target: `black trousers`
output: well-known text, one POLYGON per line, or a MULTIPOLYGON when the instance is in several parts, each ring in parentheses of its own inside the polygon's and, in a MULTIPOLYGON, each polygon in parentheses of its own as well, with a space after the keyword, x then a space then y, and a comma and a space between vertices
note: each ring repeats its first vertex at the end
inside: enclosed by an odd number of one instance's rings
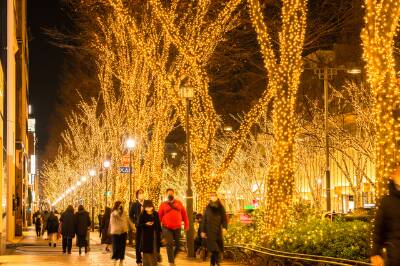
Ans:
POLYGON ((36 226, 36 233, 37 237, 40 237, 41 235, 41 227, 40 226, 36 226))
POLYGON ((122 233, 124 234, 116 234, 112 235, 113 248, 113 252, 112 259, 115 260, 124 260, 125 255, 126 243, 127 237, 127 233, 122 233))
POLYGON ((141 234, 139 230, 136 231, 135 242, 136 259, 136 263, 138 264, 142 263, 142 255, 140 250, 141 238, 141 234))
POLYGON ((72 248, 72 237, 67 236, 63 236, 62 239, 62 243, 63 253, 65 253, 68 249, 68 252, 71 252, 72 248))
POLYGON ((222 261, 220 261, 221 259, 220 252, 216 251, 213 251, 211 255, 211 264, 212 266, 217 265, 222 261))

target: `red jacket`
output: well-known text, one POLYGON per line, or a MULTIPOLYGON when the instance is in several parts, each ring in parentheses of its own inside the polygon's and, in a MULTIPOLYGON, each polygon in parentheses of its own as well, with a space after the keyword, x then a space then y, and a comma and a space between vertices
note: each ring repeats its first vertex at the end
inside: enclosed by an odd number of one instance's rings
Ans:
POLYGON ((181 202, 177 200, 175 200, 171 203, 167 202, 163 202, 160 206, 158 211, 160 220, 163 226, 164 227, 173 230, 180 229, 181 227, 182 221, 184 221, 184 227, 186 231, 189 227, 189 223, 187 214, 186 210, 181 202), (172 204, 173 208, 169 205, 172 204))

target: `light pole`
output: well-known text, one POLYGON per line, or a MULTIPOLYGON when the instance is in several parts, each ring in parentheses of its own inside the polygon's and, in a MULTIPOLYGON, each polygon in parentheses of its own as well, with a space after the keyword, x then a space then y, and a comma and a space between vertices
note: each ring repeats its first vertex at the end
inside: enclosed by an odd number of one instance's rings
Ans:
POLYGON ((89 172, 89 176, 91 177, 91 205, 92 205, 91 207, 92 211, 91 209, 92 217, 92 232, 94 232, 94 189, 93 178, 95 177, 96 173, 97 172, 93 169, 92 168, 89 172))
POLYGON ((326 163, 325 161, 326 170, 325 168, 326 188, 326 201, 327 211, 330 212, 332 211, 331 196, 331 179, 330 170, 329 149, 330 151, 329 144, 329 136, 328 119, 329 109, 328 111, 329 101, 328 97, 329 95, 329 79, 332 79, 333 76, 337 75, 338 70, 345 70, 348 74, 357 75, 361 73, 361 69, 357 68, 345 69, 347 68, 330 68, 326 65, 322 68, 314 69, 315 74, 319 75, 319 79, 323 79, 324 91, 324 120, 325 142, 325 155, 326 163))
POLYGON ((105 197, 105 207, 107 207, 108 203, 108 169, 111 165, 111 162, 109 160, 105 160, 103 163, 103 166, 105 170, 105 195, 104 193, 105 197))
POLYGON ((128 138, 125 142, 125 147, 129 152, 129 207, 131 206, 132 202, 132 154, 134 147, 135 149, 136 144, 135 140, 132 138, 128 138))
POLYGON ((189 229, 186 236, 187 240, 188 257, 195 258, 194 247, 194 236, 193 213, 193 196, 191 174, 191 162, 190 139, 190 113, 189 115, 190 109, 190 101, 194 96, 194 88, 188 86, 186 87, 181 87, 180 90, 181 97, 186 100, 186 137, 187 159, 187 184, 186 201, 187 213, 189 221, 189 229))

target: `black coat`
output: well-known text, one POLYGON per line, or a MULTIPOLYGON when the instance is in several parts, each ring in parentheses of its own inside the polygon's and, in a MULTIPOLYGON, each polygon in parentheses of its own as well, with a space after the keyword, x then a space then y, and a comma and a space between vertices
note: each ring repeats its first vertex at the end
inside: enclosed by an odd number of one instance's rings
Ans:
POLYGON ((161 245, 161 225, 158 214, 155 210, 151 215, 144 211, 139 215, 138 224, 137 222, 138 228, 138 232, 141 236, 140 251, 144 253, 154 253, 155 249, 158 253, 161 245), (151 226, 146 225, 147 222, 153 222, 155 223, 151 226))
POLYGON ((62 235, 65 237, 75 237, 76 223, 76 219, 73 213, 69 211, 65 211, 61 216, 60 220, 62 224, 62 235))
POLYGON ((101 231, 102 225, 102 221, 103 215, 101 214, 98 215, 99 228, 101 231))
POLYGON ((102 226, 101 230, 102 230, 101 240, 101 244, 111 244, 112 242, 112 237, 109 233, 110 217, 110 215, 105 214, 102 218, 102 226))
POLYGON ((48 234, 54 233, 58 233, 59 222, 57 216, 56 216, 53 214, 51 214, 47 220, 47 226, 46 231, 47 229, 48 234))
POLYGON ((373 240, 372 255, 376 255, 381 254, 382 249, 386 247, 388 254, 388 265, 393 266, 400 266, 400 190, 397 190, 393 182, 391 182, 389 186, 389 195, 382 198, 380 205, 376 213, 374 229, 373 236, 373 240))
POLYGON ((206 233, 207 249, 212 252, 217 251, 222 252, 224 248, 222 230, 223 228, 227 229, 227 218, 225 209, 223 205, 219 202, 214 206, 210 203, 206 208, 203 218, 201 226, 201 232, 206 233))
POLYGON ((83 211, 77 211, 79 212, 75 213, 76 219, 76 234, 79 236, 86 236, 87 234, 87 232, 91 224, 91 220, 90 219, 89 214, 87 211, 81 210, 83 211))
POLYGON ((138 228, 138 221, 140 214, 141 214, 143 205, 137 200, 132 204, 132 205, 129 212, 129 217, 133 224, 134 223, 138 228))

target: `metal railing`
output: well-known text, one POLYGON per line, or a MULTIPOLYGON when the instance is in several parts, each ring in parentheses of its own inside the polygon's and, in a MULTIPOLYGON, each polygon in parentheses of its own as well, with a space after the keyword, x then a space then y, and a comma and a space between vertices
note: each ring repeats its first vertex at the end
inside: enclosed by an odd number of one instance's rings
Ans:
POLYGON ((239 264, 253 266, 285 266, 289 265, 294 266, 326 266, 330 265, 335 266, 366 266, 371 264, 366 262, 322 256, 303 254, 280 251, 258 246, 241 244, 243 245, 227 245, 224 254, 224 258, 230 259, 239 264))

